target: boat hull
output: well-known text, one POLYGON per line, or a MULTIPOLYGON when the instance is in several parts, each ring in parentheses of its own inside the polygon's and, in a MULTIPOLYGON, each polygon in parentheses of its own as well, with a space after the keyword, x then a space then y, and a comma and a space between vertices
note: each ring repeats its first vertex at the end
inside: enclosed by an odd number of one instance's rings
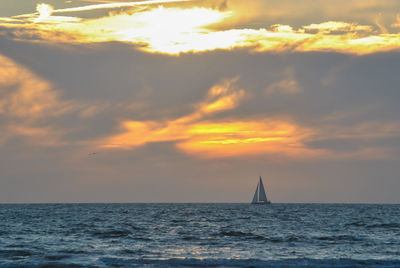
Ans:
POLYGON ((257 205, 267 205, 272 203, 269 201, 265 202, 255 202, 250 204, 257 205))

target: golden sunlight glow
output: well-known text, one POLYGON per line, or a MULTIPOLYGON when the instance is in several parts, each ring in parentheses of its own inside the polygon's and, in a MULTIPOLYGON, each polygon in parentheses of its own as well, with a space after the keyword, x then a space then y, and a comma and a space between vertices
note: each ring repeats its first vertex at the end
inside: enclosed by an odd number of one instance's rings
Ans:
MULTIPOLYGON (((289 25, 276 24, 266 28, 228 28, 218 29, 219 26, 230 22, 240 10, 224 10, 188 5, 180 7, 176 4, 172 7, 164 7, 160 4, 176 2, 185 2, 178 0, 148 1, 99 4, 86 6, 62 9, 55 9, 51 6, 46 4, 37 4, 37 13, 4 18, 0 18, 0 26, 15 32, 19 39, 29 38, 33 35, 41 37, 44 42, 79 43, 91 43, 117 41, 131 44, 137 49, 151 53, 161 53, 174 55, 190 52, 194 53, 219 49, 247 48, 257 52, 314 51, 330 51, 360 55, 391 50, 396 50, 400 48, 400 34, 384 30, 379 33, 375 25, 362 25, 355 22, 330 21, 301 26, 296 29, 289 25), (126 8, 119 12, 111 12, 105 17, 85 18, 74 16, 59 16, 60 13, 70 13, 100 9, 114 9, 117 8, 126 8), (139 9, 135 6, 153 5, 158 3, 160 6, 139 9)), ((397 27, 397 20, 391 27, 397 27)))
POLYGON ((316 153, 306 148, 302 141, 312 133, 309 130, 301 128, 292 123, 288 122, 268 119, 270 120, 248 121, 222 122, 215 122, 211 123, 203 122, 194 125, 187 131, 192 135, 186 140, 177 144, 177 147, 188 153, 199 155, 203 157, 228 157, 246 155, 269 154, 282 154, 292 156, 303 154, 309 156, 316 153))
POLYGON ((301 127, 289 121, 269 119, 255 120, 219 120, 211 121, 204 118, 209 115, 224 110, 233 109, 237 105, 240 98, 244 95, 244 91, 235 88, 234 83, 235 79, 224 81, 224 82, 211 88, 205 100, 199 104, 194 106, 197 110, 186 116, 174 120, 164 121, 122 121, 120 128, 120 133, 99 141, 102 148, 125 149, 133 149, 138 146, 142 146, 154 142, 174 142, 178 149, 190 154, 208 158, 263 154, 282 154, 294 156, 300 154, 306 156, 315 155, 319 152, 307 149, 302 143, 312 135, 312 131, 306 128, 301 127))
POLYGON ((145 50, 153 52, 165 52, 173 54, 183 52, 201 50, 209 42, 198 37, 207 34, 209 31, 202 27, 220 21, 228 15, 215 10, 203 8, 182 9, 174 8, 167 8, 159 7, 150 11, 140 13, 133 17, 129 15, 123 15, 123 21, 118 27, 117 38, 123 41, 137 43, 147 43, 148 47, 145 50), (131 21, 140 27, 121 27, 125 21, 131 21))
POLYGON ((188 153, 208 158, 263 154, 282 154, 293 156, 301 154, 305 156, 315 155, 319 152, 308 149, 303 143, 305 139, 309 138, 312 133, 310 130, 300 127, 290 122, 269 119, 265 120, 243 121, 220 121, 212 122, 206 121, 194 122, 183 124, 174 124, 171 122, 155 122, 151 121, 147 122, 129 121, 122 123, 122 133, 116 135, 105 140, 106 145, 101 146, 105 148, 134 149, 135 147, 154 142, 165 142, 169 141, 176 142, 178 148, 188 153))
POLYGON ((245 94, 244 90, 239 90, 234 87, 234 82, 238 79, 233 79, 231 80, 226 80, 223 84, 212 87, 208 93, 206 101, 200 104, 199 111, 206 114, 209 113, 220 112, 218 111, 229 110, 235 108, 239 103, 239 101, 243 98, 245 94))
POLYGON ((313 30, 324 33, 329 33, 341 31, 344 32, 361 32, 363 31, 368 32, 372 32, 373 30, 371 26, 359 25, 355 23, 350 24, 348 23, 337 21, 328 21, 330 22, 325 22, 318 24, 313 24, 306 26, 303 27, 304 30, 313 31, 313 30))
POLYGON ((38 20, 46 19, 51 16, 52 13, 54 9, 52 6, 47 4, 42 3, 37 5, 36 9, 39 13, 39 17, 38 20))

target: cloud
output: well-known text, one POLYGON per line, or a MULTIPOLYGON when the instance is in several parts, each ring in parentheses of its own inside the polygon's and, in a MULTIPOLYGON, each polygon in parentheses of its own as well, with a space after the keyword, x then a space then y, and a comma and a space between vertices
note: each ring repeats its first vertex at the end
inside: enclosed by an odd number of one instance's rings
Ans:
POLYGON ((77 110, 79 106, 71 102, 61 100, 60 93, 54 90, 52 85, 48 82, 37 76, 24 67, 4 56, 0 55, 0 118, 2 122, 0 129, 2 133, 0 139, 0 143, 4 143, 8 140, 18 137, 24 138, 29 142, 37 145, 46 146, 58 146, 66 144, 60 140, 66 131, 56 127, 47 121, 51 118, 56 118, 60 116, 71 112, 77 110))
POLYGON ((202 115, 210 114, 226 110, 230 110, 236 108, 245 95, 245 91, 241 89, 236 88, 235 83, 239 78, 235 78, 230 80, 226 80, 220 84, 213 86, 209 91, 204 102, 199 103, 197 106, 199 113, 199 117, 202 117, 202 115))
POLYGON ((295 94, 300 92, 303 90, 299 83, 295 78, 294 72, 292 68, 288 68, 283 73, 284 77, 283 79, 273 83, 268 86, 266 90, 266 94, 269 95, 277 93, 288 94, 295 94))
POLYGON ((105 4, 96 4, 77 7, 59 9, 55 9, 52 5, 44 3, 40 3, 36 5, 36 9, 37 13, 30 13, 21 15, 13 16, 13 18, 31 19, 39 16, 39 18, 49 18, 52 14, 63 13, 72 13, 77 12, 98 10, 105 9, 127 8, 146 5, 162 4, 191 1, 189 0, 149 0, 147 1, 139 1, 131 2, 133 1, 125 2, 105 1, 105 4))
POLYGON ((396 28, 400 28, 400 13, 398 14, 397 14, 396 18, 396 22, 391 25, 392 27, 396 28))
POLYGON ((371 26, 363 25, 359 25, 355 23, 348 23, 340 21, 327 21, 329 22, 325 22, 317 24, 313 24, 301 27, 306 31, 304 32, 312 32, 328 34, 343 33, 361 33, 363 32, 368 33, 373 32, 373 28, 371 26))
POLYGON ((291 1, 285 0, 280 1, 268 0, 256 0, 249 2, 237 1, 231 0, 229 7, 236 12, 237 21, 244 25, 256 25, 260 27, 267 24, 279 23, 286 22, 298 26, 313 23, 318 23, 326 21, 347 21, 368 22, 374 24, 378 13, 382 14, 382 24, 386 25, 390 25, 392 19, 398 11, 399 6, 399 2, 395 0, 372 0, 368 1, 360 0, 347 0, 325 1, 304 0, 299 4, 295 4, 291 1))
POLYGON ((392 139, 396 139, 400 138, 400 125, 398 122, 382 121, 371 121, 359 122, 353 125, 348 126, 341 124, 323 124, 314 125, 314 134, 307 144, 311 148, 323 149, 325 153, 321 155, 321 159, 360 160, 385 159, 393 158, 399 151, 394 147, 386 145, 392 139))
POLYGON ((400 137, 400 123, 396 122, 372 121, 365 122, 359 123, 349 127, 337 125, 325 125, 322 127, 320 127, 320 133, 319 137, 322 139, 355 139, 359 140, 362 139, 366 140, 375 139, 383 139, 391 137, 400 137))
POLYGON ((0 113, 6 117, 23 119, 26 121, 34 121, 49 116, 56 116, 67 112, 74 108, 72 103, 64 102, 60 101, 60 94, 52 89, 52 86, 46 81, 36 76, 28 70, 6 57, 0 55, 0 113))
MULTIPOLYGON (((319 83, 325 74, 332 73, 333 54, 316 61, 317 55, 294 55, 284 58, 283 62, 272 60, 280 55, 262 55, 242 53, 239 58, 236 53, 209 53, 205 55, 187 55, 178 59, 169 57, 141 54, 147 59, 157 58, 161 60, 132 67, 139 62, 137 56, 112 57, 116 61, 110 65, 109 51, 96 51, 88 58, 62 51, 50 63, 54 66, 60 62, 68 63, 70 67, 55 70, 62 72, 75 69, 67 74, 68 81, 61 82, 53 77, 54 85, 8 58, 2 59, 2 102, 1 109, 7 117, 9 127, 6 131, 32 143, 35 139, 30 139, 28 133, 41 137, 38 131, 21 131, 23 125, 26 129, 44 128, 49 134, 48 138, 57 136, 60 144, 64 144, 67 136, 83 146, 107 145, 103 149, 119 149, 136 150, 140 147, 158 147, 157 143, 168 143, 179 151, 193 156, 210 157, 236 157, 252 155, 285 155, 297 159, 303 156, 324 159, 346 157, 351 154, 340 144, 346 144, 348 139, 366 141, 357 148, 348 148, 353 155, 359 151, 362 159, 361 147, 378 149, 387 152, 380 147, 380 142, 385 149, 384 139, 396 138, 395 133, 381 138, 379 144, 374 136, 389 128, 388 121, 396 118, 388 119, 384 114, 377 115, 375 110, 362 111, 357 115, 345 107, 353 107, 354 103, 368 93, 372 100, 380 99, 379 94, 394 100, 396 95, 390 95, 384 80, 365 71, 363 67, 369 70, 372 63, 366 64, 365 59, 372 58, 377 69, 383 65, 375 60, 377 56, 352 58, 352 65, 338 73, 329 88, 319 83), (54 84, 61 85, 69 95, 74 81, 79 81, 76 86, 80 93, 90 101, 82 107, 81 102, 64 100, 54 84), (231 75, 241 73, 241 78, 226 79, 211 87, 209 81, 216 81, 228 68, 231 75), (143 86, 149 86, 153 93, 143 99, 133 93, 143 86), (273 136, 273 124, 280 130, 289 129, 288 137, 273 136), (124 94, 124 88, 128 88, 132 97, 110 100, 110 96, 124 94), (112 72, 118 65, 131 80, 127 80, 112 72), (77 71, 75 67, 98 66, 81 76, 82 70, 77 71), (324 113, 336 113, 333 119, 323 121, 324 113), (169 70, 170 63, 175 65, 174 71, 162 76, 162 70, 169 70), (382 88, 377 92, 375 85, 370 82, 376 79, 380 81, 382 88), (123 87, 118 88, 118 84, 105 84, 106 80, 123 82, 123 87), (356 80, 358 84, 349 84, 344 74, 356 80), (109 98, 108 105, 102 107, 102 101, 96 98, 109 98), (84 84, 85 79, 97 85, 91 88, 84 84), (68 61, 67 57, 82 58, 82 61, 68 61), (141 85, 132 83, 139 78, 146 82, 141 85), (330 147, 330 140, 336 140, 337 148, 330 147), (214 62, 209 58, 219 54, 218 62, 214 62), (97 80, 98 69, 102 71, 102 79, 97 80), (116 120, 119 120, 119 129, 113 129, 116 120), (361 85, 359 77, 368 77, 361 85), (104 86, 104 95, 96 95, 104 86), (37 104, 43 104, 39 110, 32 107, 37 104), (373 124, 372 116, 382 124, 373 124), (153 73, 161 74, 153 81, 153 73), (199 129, 212 129, 209 133, 204 130, 200 133, 199 129), (64 115, 68 115, 68 122, 63 121, 64 115), (319 142, 321 146, 313 147, 314 142, 319 142), (202 70, 207 70, 207 75, 201 74, 202 70), (225 70, 214 75, 215 70, 225 70), (262 97, 267 92, 271 98, 262 97), (330 63, 329 67, 324 67, 323 63, 330 63), (78 128, 80 132, 69 134, 78 128), (58 56, 65 53, 65 59, 58 56), (356 125, 358 129, 347 127, 356 125), (212 63, 214 68, 207 69, 212 63), (30 88, 35 90, 28 94, 30 88), (88 61, 86 65, 81 62, 88 61)), ((49 77, 53 72, 35 64, 48 54, 26 49, 30 44, 23 44, 24 55, 35 54, 31 59, 31 66, 41 73, 43 77, 49 77)), ((396 58, 390 55, 378 55, 390 59, 395 67, 396 58)), ((363 101, 360 106, 365 108, 369 102, 363 101)), ((16 50, 13 57, 22 53, 16 50)), ((82 95, 76 94, 73 98, 78 98, 82 95)), ((124 53, 132 52, 127 48, 124 53)))
POLYGON ((376 17, 374 21, 377 26, 379 29, 381 33, 386 34, 389 32, 388 30, 382 22, 382 15, 380 12, 376 17))
POLYGON ((228 0, 223 0, 219 5, 218 9, 221 11, 224 11, 228 9, 228 0))
POLYGON ((118 133, 96 142, 98 149, 109 150, 135 150, 140 147, 154 143, 169 142, 173 143, 177 149, 187 154, 207 159, 220 158, 244 157, 260 155, 282 156, 301 161, 308 160, 355 160, 383 159, 392 157, 396 152, 393 148, 375 144, 375 140, 383 140, 393 137, 400 137, 400 124, 385 122, 364 122, 351 127, 346 127, 339 125, 315 125, 311 127, 303 126, 289 119, 270 118, 248 119, 231 118, 223 119, 204 119, 198 111, 193 114, 172 120, 148 121, 141 121, 123 120, 120 125, 118 133), (327 145, 332 141, 345 145, 347 140, 351 140, 353 146, 344 150, 337 146, 331 147, 327 145))
POLYGON ((243 120, 207 122, 203 122, 191 126, 188 130, 189 136, 187 140, 178 143, 177 146, 184 151, 191 154, 199 155, 206 158, 246 156, 251 155, 283 155, 296 158, 300 156, 304 158, 314 157, 322 153, 318 150, 310 150, 304 143, 312 134, 311 130, 297 125, 293 122, 287 120, 262 119, 258 120, 243 120))
MULTIPOLYGON (((171 3, 182 2, 191 1, 189 0, 148 0, 148 1, 126 2, 121 2, 115 3, 115 1, 114 1, 110 3, 102 4, 90 5, 79 7, 68 8, 62 9, 52 10, 52 13, 61 13, 74 12, 89 11, 103 9, 111 9, 128 7, 132 7, 146 5, 162 4, 171 3)), ((45 4, 40 4, 43 5, 47 5, 45 4)))
POLYGON ((100 144, 100 148, 119 149, 126 149, 130 150, 150 143, 167 142, 174 142, 177 148, 189 154, 207 158, 230 157, 264 154, 279 154, 295 156, 300 154, 304 157, 319 154, 318 150, 310 150, 304 146, 304 141, 312 135, 312 130, 297 125, 289 120, 282 120, 265 118, 256 120, 226 119, 207 119, 211 114, 233 109, 237 106, 244 95, 244 90, 235 88, 236 79, 224 81, 212 87, 209 91, 204 101, 196 105, 193 113, 173 120, 159 121, 142 121, 122 120, 120 127, 120 132, 116 134, 96 142, 100 144))
POLYGON ((55 147, 68 145, 68 142, 64 141, 63 137, 66 133, 66 131, 56 127, 52 126, 37 126, 26 124, 10 124, 5 127, 5 131, 8 135, 7 139, 12 139, 16 137, 21 138, 26 141, 30 144, 38 146, 51 147, 55 147))
POLYGON ((52 14, 54 11, 54 7, 50 5, 42 3, 37 5, 36 9, 39 14, 39 16, 38 21, 49 18, 52 14))
POLYGON ((223 25, 234 19, 237 10, 192 6, 179 6, 179 1, 172 7, 161 7, 130 11, 126 10, 118 13, 110 13, 106 16, 94 18, 85 18, 74 16, 57 16, 61 13, 72 13, 82 11, 91 11, 97 9, 126 8, 142 5, 163 4, 177 1, 143 1, 141 2, 127 2, 100 4, 61 9, 55 9, 51 6, 46 4, 39 4, 35 13, 11 17, 0 18, 0 27, 6 32, 13 35, 16 39, 28 41, 34 38, 43 42, 71 44, 86 44, 117 41, 130 44, 136 48, 151 53, 159 53, 175 55, 189 52, 194 53, 220 49, 227 50, 238 48, 244 48, 258 52, 289 52, 332 51, 360 55, 392 50, 398 50, 400 46, 400 34, 382 31, 384 25, 380 24, 381 34, 375 29, 376 19, 373 25, 367 25, 356 22, 336 21, 329 21, 314 23, 297 27, 285 24, 265 25, 261 28, 242 28, 232 25, 223 29, 218 29, 217 25, 223 25))

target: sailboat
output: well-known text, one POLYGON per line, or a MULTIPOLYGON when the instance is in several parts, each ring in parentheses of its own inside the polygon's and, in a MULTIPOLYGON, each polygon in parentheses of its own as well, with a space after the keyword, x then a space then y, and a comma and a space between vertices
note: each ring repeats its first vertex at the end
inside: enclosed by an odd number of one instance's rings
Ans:
POLYGON ((251 204, 270 204, 271 202, 267 199, 263 184, 261 176, 260 176, 254 196, 252 201, 251 204))

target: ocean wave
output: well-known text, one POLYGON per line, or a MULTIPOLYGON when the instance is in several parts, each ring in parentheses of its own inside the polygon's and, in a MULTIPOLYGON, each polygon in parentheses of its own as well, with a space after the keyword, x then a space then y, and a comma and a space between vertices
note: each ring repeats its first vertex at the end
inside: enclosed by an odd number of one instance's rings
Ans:
POLYGON ((59 253, 68 254, 74 255, 77 254, 75 255, 83 254, 87 254, 87 251, 86 251, 79 249, 75 249, 71 248, 73 249, 66 249, 58 251, 59 253))
POLYGON ((106 231, 96 231, 92 233, 92 235, 97 237, 104 238, 118 238, 125 237, 131 234, 132 233, 128 230, 108 230, 106 231))
POLYGON ((44 257, 48 260, 52 261, 56 261, 68 258, 71 256, 67 255, 47 255, 44 257))
POLYGON ((400 260, 364 260, 342 259, 304 259, 306 258, 296 259, 270 260, 248 259, 244 260, 234 259, 201 259, 189 258, 181 259, 175 258, 163 260, 147 259, 130 259, 108 258, 102 258, 98 260, 107 266, 132 267, 138 267, 142 266, 155 267, 167 267, 165 266, 174 267, 286 267, 290 268, 299 267, 388 267, 399 267, 400 263, 400 260))
POLYGON ((129 238, 135 239, 133 240, 148 241, 152 241, 154 240, 148 237, 140 236, 132 236, 129 238))
POLYGON ((305 237, 295 236, 289 235, 291 236, 286 236, 266 237, 259 234, 256 234, 238 231, 222 231, 217 234, 218 235, 224 237, 240 237, 241 239, 260 240, 273 243, 280 243, 295 242, 305 240, 307 239, 305 237))
POLYGON ((40 259, 16 262, 2 262, 0 259, 0 266, 3 268, 8 268, 27 267, 31 268, 58 267, 62 268, 71 267, 120 267, 124 268, 129 267, 147 267, 151 268, 162 267, 250 267, 258 268, 259 267, 275 267, 298 268, 336 267, 359 268, 365 267, 386 268, 400 267, 400 260, 380 260, 368 259, 364 260, 354 259, 319 259, 297 258, 274 260, 246 259, 214 259, 210 258, 206 259, 186 258, 156 259, 139 259, 111 257, 102 257, 91 261, 84 259, 54 260, 50 260, 40 259))
POLYGON ((266 241, 274 243, 280 243, 295 242, 305 240, 305 238, 303 237, 292 236, 288 236, 286 237, 272 237, 264 238, 266 241))
POLYGON ((244 232, 238 231, 234 231, 228 230, 230 231, 222 231, 216 234, 214 234, 215 236, 226 237, 235 237, 243 239, 258 240, 263 240, 267 241, 268 239, 263 236, 256 234, 244 232))
POLYGON ((315 237, 313 238, 318 240, 325 241, 344 241, 348 242, 355 241, 353 242, 360 241, 364 241, 364 239, 363 238, 350 235, 335 235, 333 236, 321 236, 315 237))
POLYGON ((366 225, 366 223, 361 221, 355 221, 357 222, 353 222, 351 223, 345 224, 346 227, 353 226, 357 227, 361 227, 366 225))
POLYGON ((13 257, 27 257, 32 255, 32 252, 27 250, 21 250, 18 249, 14 250, 0 250, 0 257, 8 258, 13 257))
POLYGON ((11 245, 6 245, 5 248, 22 248, 26 245, 22 244, 9 244, 11 245))
POLYGON ((0 267, 68 267, 108 267, 112 266, 133 267, 188 267, 192 266, 275 267, 400 267, 399 242, 398 236, 400 229, 400 205, 370 207, 366 210, 364 205, 318 205, 278 204, 262 208, 243 204, 170 204, 164 205, 156 204, 68 205, 58 206, 45 206, 41 205, 15 206, 10 209, 6 206, 0 206, 0 215, 4 215, 4 220, 0 221, 0 231, 8 233, 0 236, 0 267), (375 214, 384 216, 377 220, 370 217, 375 214), (154 219, 155 215, 163 214, 162 218, 154 219))
POLYGON ((376 228, 385 228, 396 229, 400 229, 400 223, 382 223, 380 224, 374 224, 366 226, 366 228, 371 228, 369 229, 376 228))
POLYGON ((246 233, 239 231, 222 231, 217 235, 224 236, 240 237, 245 236, 251 236, 254 235, 250 233, 246 233))

